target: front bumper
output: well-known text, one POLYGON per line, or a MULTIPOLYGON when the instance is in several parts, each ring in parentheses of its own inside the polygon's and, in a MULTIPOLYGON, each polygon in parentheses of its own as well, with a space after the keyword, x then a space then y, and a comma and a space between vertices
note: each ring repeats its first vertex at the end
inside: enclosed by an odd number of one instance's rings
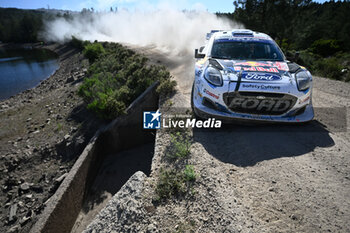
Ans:
POLYGON ((298 123, 307 122, 311 121, 314 117, 314 113, 313 108, 311 104, 307 105, 304 112, 302 114, 294 116, 287 116, 283 117, 277 116, 259 115, 247 114, 231 113, 223 112, 209 108, 203 105, 199 107, 198 105, 194 104, 193 107, 194 113, 201 118, 207 119, 210 118, 214 118, 222 121, 226 123, 231 123, 237 121, 247 121, 270 122, 293 123, 298 123))
MULTIPOLYGON (((199 94, 195 91, 192 97, 192 105, 194 113, 199 117, 204 119, 213 118, 221 120, 228 123, 236 121, 247 121, 270 122, 300 123, 311 121, 314 117, 314 112, 311 99, 311 94, 309 93, 309 100, 308 104, 300 105, 296 108, 293 108, 286 113, 282 115, 261 115, 255 114, 234 112, 228 109, 223 103, 219 103, 217 98, 210 98, 213 96, 203 96, 206 94, 199 94)), ((300 101, 300 99, 297 100, 300 101)))

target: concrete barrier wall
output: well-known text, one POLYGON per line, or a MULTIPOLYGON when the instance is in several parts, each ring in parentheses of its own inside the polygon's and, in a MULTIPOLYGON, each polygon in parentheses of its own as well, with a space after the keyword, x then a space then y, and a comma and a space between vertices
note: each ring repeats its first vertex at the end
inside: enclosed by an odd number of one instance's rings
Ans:
POLYGON ((143 129, 143 111, 150 110, 154 110, 158 109, 158 96, 155 90, 159 83, 155 83, 150 87, 129 106, 127 110, 127 114, 116 119, 107 126, 99 130, 91 140, 77 160, 73 167, 56 192, 49 200, 44 210, 33 227, 30 232, 35 233, 41 232, 50 233, 61 233, 70 232, 82 207, 85 197, 89 188, 92 184, 105 156, 111 153, 116 153, 120 151, 134 147, 154 140, 154 132, 143 129))

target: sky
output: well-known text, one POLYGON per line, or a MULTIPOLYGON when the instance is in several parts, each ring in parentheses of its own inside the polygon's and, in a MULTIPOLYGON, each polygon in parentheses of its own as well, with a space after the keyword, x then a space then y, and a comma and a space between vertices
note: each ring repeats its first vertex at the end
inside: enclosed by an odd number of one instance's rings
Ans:
MULTIPOLYGON (((50 8, 68 10, 79 11, 84 8, 90 8, 92 7, 96 10, 102 11, 109 10, 111 7, 121 9, 125 8, 129 10, 140 9, 156 9, 162 7, 175 7, 181 10, 186 9, 190 10, 193 9, 197 9, 206 10, 210 12, 233 12, 234 8, 233 4, 233 0, 215 0, 217 1, 209 0, 140 0, 91 0, 34 0, 0 0, 0 7, 11 7, 27 9, 50 8)), ((316 2, 322 3, 326 0, 313 0, 316 2)))

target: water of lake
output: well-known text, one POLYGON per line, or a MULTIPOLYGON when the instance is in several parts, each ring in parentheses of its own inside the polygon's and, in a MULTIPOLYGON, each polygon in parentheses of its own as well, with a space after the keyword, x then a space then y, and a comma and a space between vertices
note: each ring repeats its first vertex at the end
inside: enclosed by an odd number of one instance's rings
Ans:
POLYGON ((0 100, 3 100, 23 91, 37 86, 41 81, 47 78, 57 70, 59 66, 57 54, 47 49, 0 49, 0 100))

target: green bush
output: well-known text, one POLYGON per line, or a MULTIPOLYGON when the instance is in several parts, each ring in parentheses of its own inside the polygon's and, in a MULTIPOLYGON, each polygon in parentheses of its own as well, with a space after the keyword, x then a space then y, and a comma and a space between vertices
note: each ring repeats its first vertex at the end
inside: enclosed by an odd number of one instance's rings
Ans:
POLYGON ((174 90, 177 84, 175 80, 167 79, 163 80, 162 79, 162 83, 161 81, 160 84, 157 88, 157 93, 164 95, 168 95, 172 93, 174 90))
POLYGON ((297 62, 300 65, 304 66, 312 72, 316 71, 315 70, 314 67, 316 62, 323 59, 321 56, 313 54, 312 52, 305 50, 300 52, 299 58, 297 62))
POLYGON ((163 66, 148 65, 146 58, 126 48, 119 44, 111 43, 103 43, 103 48, 101 43, 93 43, 85 46, 85 51, 100 51, 98 52, 92 52, 94 58, 88 70, 88 76, 84 81, 79 90, 79 95, 82 96, 87 103, 89 109, 97 113, 101 118, 112 119, 125 113, 126 108, 141 94, 152 84, 156 81, 160 82, 158 90, 160 94, 166 94, 172 91, 176 83, 172 80, 169 72, 163 66))
POLYGON ((326 59, 322 59, 316 62, 315 65, 316 73, 323 77, 339 80, 343 79, 342 78, 342 74, 341 69, 342 71, 342 66, 338 63, 337 59, 333 58, 330 58, 326 59))
POLYGON ((103 47, 100 43, 90 43, 86 45, 85 44, 83 52, 85 56, 86 57, 88 58, 90 63, 94 62, 101 54, 105 53, 105 51, 103 47))
POLYGON ((197 176, 192 165, 186 165, 186 168, 181 172, 174 169, 170 169, 166 170, 162 169, 160 172, 156 188, 156 192, 158 200, 170 198, 170 197, 180 195, 184 195, 190 191, 193 184, 197 176))
POLYGON ((190 149, 191 143, 188 135, 184 134, 183 134, 180 132, 176 132, 175 134, 171 134, 171 149, 170 147, 168 156, 169 158, 177 160, 178 159, 183 159, 189 156, 190 154, 190 149))
POLYGON ((180 173, 175 170, 161 170, 158 181, 156 189, 156 193, 158 197, 158 199, 165 199, 176 195, 183 194, 185 191, 185 187, 184 178, 183 174, 180 173))
POLYGON ((194 170, 194 169, 193 165, 186 165, 184 172, 185 179, 188 181, 194 181, 196 180, 196 176, 197 176, 194 170))
POLYGON ((88 43, 86 42, 85 42, 79 39, 74 36, 72 36, 72 38, 70 42, 71 45, 76 48, 80 50, 83 50, 85 45, 88 43))
POLYGON ((311 46, 311 51, 316 54, 318 54, 324 57, 333 55, 335 53, 339 51, 340 51, 340 46, 338 41, 337 40, 327 39, 329 40, 324 39, 320 39, 313 42, 311 46))

